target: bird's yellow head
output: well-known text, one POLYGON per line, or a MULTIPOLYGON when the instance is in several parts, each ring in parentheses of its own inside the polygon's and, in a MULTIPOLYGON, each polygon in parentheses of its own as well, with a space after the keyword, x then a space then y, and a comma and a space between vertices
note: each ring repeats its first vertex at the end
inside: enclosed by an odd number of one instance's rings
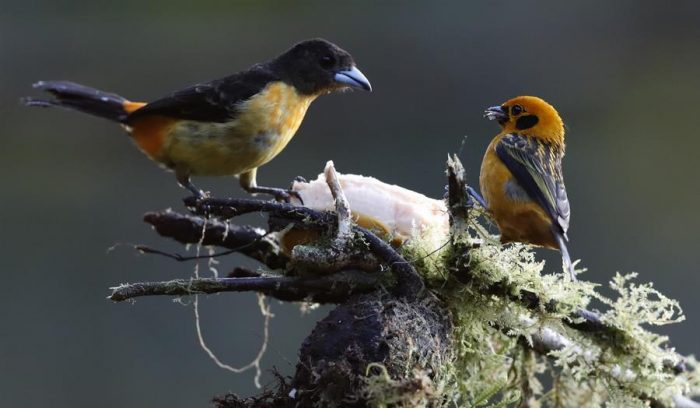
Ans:
POLYGON ((542 99, 534 96, 519 96, 509 100, 501 105, 488 108, 485 112, 485 116, 490 120, 497 120, 501 126, 504 133, 517 133, 541 139, 551 143, 559 144, 563 144, 564 140, 564 128, 563 121, 554 107, 542 99))

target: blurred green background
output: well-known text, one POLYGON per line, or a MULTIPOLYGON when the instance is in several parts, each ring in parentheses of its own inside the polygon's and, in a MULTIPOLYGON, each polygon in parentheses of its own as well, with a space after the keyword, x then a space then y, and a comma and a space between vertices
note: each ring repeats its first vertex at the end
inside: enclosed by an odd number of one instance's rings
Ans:
MULTIPOLYGON (((154 99, 182 86, 223 76, 273 56, 300 39, 322 36, 351 51, 376 91, 327 96, 316 101, 292 144, 276 159, 258 172, 263 185, 285 186, 297 174, 313 179, 330 158, 340 171, 370 175, 440 198, 443 193, 446 154, 459 151, 471 180, 476 184, 482 153, 497 127, 482 118, 483 109, 519 94, 535 94, 556 105, 569 128, 565 173, 572 206, 571 253, 590 269, 583 278, 605 283, 617 271, 639 271, 641 281, 653 281, 660 290, 680 301, 689 319, 684 323, 663 329, 681 353, 699 352, 700 314, 697 231, 700 227, 697 153, 700 149, 700 132, 697 126, 700 52, 700 1, 478 2, 335 2, 35 1, 3 0, 0 13, 0 152, 2 193, 0 267, 4 289, 0 309, 0 397, 3 406, 109 407, 206 406, 210 397, 230 391, 246 395, 254 393, 252 374, 235 375, 217 368, 197 346, 192 309, 165 298, 141 299, 133 304, 113 304, 105 299, 108 287, 123 282, 189 277, 193 267, 157 257, 139 256, 125 245, 107 252, 116 243, 143 243, 171 251, 184 249, 161 240, 140 220, 144 211, 177 208, 186 192, 136 150, 118 125, 62 110, 32 110, 18 106, 19 97, 34 93, 30 85, 38 79, 69 79, 144 101, 154 99)), ((241 365, 253 358, 262 339, 262 323, 253 294, 210 296, 200 301, 205 335, 223 361, 241 365)), ((262 367, 291 374, 300 342, 328 308, 302 316, 297 307, 273 302, 272 339, 262 367)), ((234 179, 194 179, 197 184, 219 196, 242 194, 234 179)), ((560 266, 557 253, 541 251, 550 273, 560 266)), ((221 273, 243 262, 239 257, 221 259, 221 273)))

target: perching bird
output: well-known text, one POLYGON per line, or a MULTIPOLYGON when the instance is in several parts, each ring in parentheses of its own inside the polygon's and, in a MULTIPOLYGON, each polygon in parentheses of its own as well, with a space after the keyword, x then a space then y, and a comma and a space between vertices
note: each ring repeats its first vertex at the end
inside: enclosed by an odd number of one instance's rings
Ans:
POLYGON ((348 52, 323 39, 313 39, 298 43, 279 56, 267 62, 254 65, 249 69, 217 80, 192 86, 150 103, 133 102, 118 95, 101 91, 67 81, 39 81, 33 87, 53 94, 54 99, 25 98, 25 105, 46 107, 57 106, 80 111, 120 123, 125 127, 140 149, 149 157, 174 172, 179 183, 197 196, 203 195, 189 180, 192 175, 214 176, 239 175, 241 185, 247 192, 270 194, 279 199, 289 199, 289 191, 278 188, 257 186, 256 169, 271 160, 281 152, 297 131, 311 102, 319 96, 342 89, 355 88, 371 91, 371 86, 348 52))
POLYGON ((555 108, 540 98, 529 96, 521 96, 512 99, 499 106, 489 107, 484 116, 491 120, 497 120, 503 130, 490 142, 481 165, 480 185, 485 201, 484 205, 494 218, 500 230, 502 243, 521 242, 561 250, 564 269, 570 273, 572 280, 576 280, 574 271, 567 248, 570 208, 562 173, 562 159, 565 153, 564 132, 563 122, 555 108))

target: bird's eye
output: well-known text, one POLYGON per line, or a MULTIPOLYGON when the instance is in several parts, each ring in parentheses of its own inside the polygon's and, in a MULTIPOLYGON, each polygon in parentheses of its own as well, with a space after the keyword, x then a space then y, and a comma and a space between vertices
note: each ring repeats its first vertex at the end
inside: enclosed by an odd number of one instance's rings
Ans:
POLYGON ((320 63, 321 67, 325 69, 328 69, 334 66, 335 62, 335 58, 331 55, 326 55, 322 57, 321 56, 320 63))
POLYGON ((511 108, 511 114, 512 116, 516 116, 522 113, 524 110, 521 105, 516 105, 511 108))

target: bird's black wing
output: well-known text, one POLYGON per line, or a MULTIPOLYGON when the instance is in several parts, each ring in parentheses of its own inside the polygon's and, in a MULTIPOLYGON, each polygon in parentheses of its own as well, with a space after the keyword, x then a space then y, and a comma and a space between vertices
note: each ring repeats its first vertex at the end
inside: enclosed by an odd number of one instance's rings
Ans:
POLYGON ((561 164, 564 153, 563 148, 551 145, 533 138, 517 134, 509 134, 502 138, 496 146, 497 155, 530 197, 544 209, 565 238, 569 226, 570 212, 570 207, 562 174, 561 164))
POLYGON ((127 119, 127 123, 137 118, 149 115, 159 115, 181 119, 206 122, 217 122, 222 123, 232 120, 237 115, 237 105, 257 94, 271 82, 279 80, 278 76, 264 65, 257 65, 247 70, 221 79, 206 83, 194 85, 152 102, 133 112, 127 119))

